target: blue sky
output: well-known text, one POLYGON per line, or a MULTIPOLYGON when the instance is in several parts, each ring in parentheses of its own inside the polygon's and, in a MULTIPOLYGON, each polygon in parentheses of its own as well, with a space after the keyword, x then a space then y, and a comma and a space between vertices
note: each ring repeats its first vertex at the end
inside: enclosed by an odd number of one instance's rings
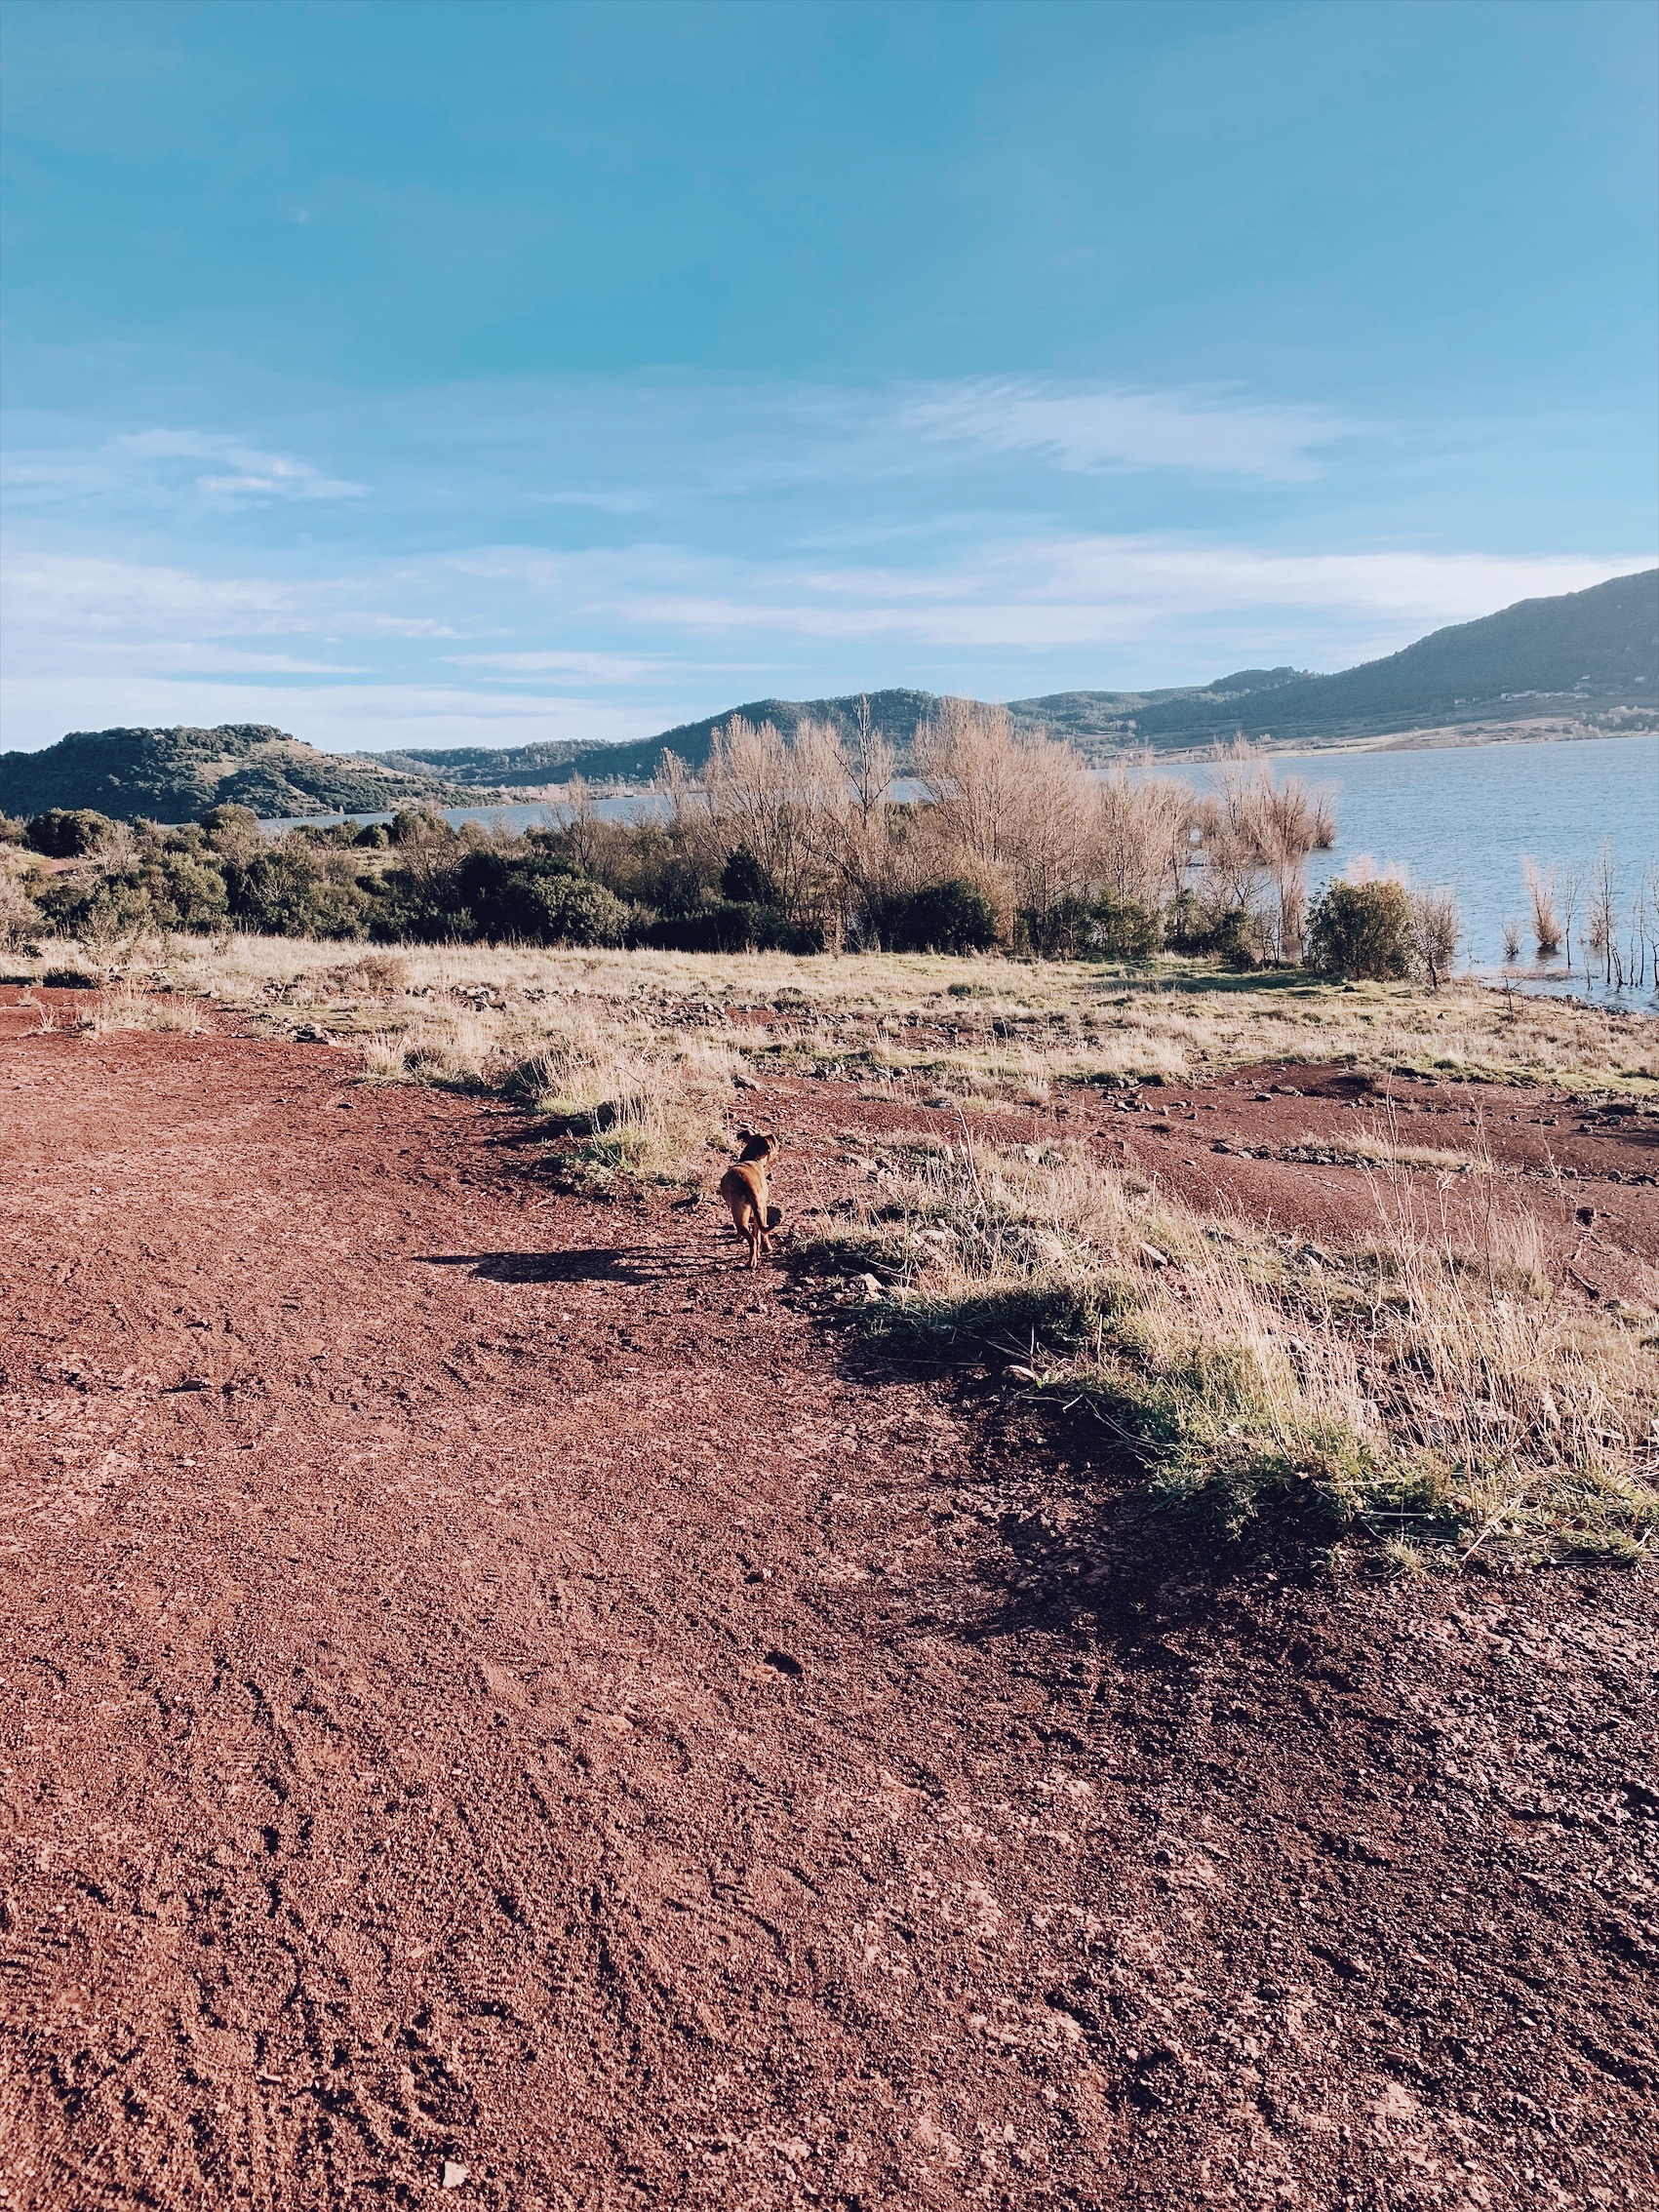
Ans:
POLYGON ((37 746, 72 728, 261 719, 330 747, 640 735, 743 699, 908 684, 993 696, 1198 681, 1248 663, 1340 667, 1502 605, 1650 564, 1659 545, 1659 15, 1642 0, 1364 0, 965 4, 537 5, 537 0, 7 1, 4 64, 4 745, 37 746))

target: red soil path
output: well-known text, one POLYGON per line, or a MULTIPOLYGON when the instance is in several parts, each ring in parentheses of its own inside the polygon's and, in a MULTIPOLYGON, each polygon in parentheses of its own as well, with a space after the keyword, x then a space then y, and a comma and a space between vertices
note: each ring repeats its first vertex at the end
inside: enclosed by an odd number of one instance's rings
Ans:
MULTIPOLYGON (((243 1038, 14 1036, 0 1060, 0 2200, 6 2207, 742 2206, 1638 2206, 1659 2195, 1653 1718, 1659 1605, 1647 1575, 1580 1571, 1382 1588, 1144 1548, 1094 1439, 1044 1430, 967 1372, 892 1365, 787 1268, 745 1276, 711 1211, 551 1196, 514 1115, 426 1091, 353 1088, 336 1052, 243 1038)), ((844 1188, 846 1138, 889 1115, 822 1084, 793 1093, 781 1199, 844 1188)), ((1241 1205, 1366 1188, 1363 1173, 1175 1150, 1134 1124, 1130 1156, 1202 1160, 1241 1205)), ((1651 1256, 1648 1188, 1607 1185, 1586 1153, 1582 1190, 1622 1267, 1651 1256)), ((1204 1124, 1252 1144, 1248 1078, 1204 1124)), ((1116 1132, 1117 1114, 1074 1098, 1066 1127, 1116 1132)))

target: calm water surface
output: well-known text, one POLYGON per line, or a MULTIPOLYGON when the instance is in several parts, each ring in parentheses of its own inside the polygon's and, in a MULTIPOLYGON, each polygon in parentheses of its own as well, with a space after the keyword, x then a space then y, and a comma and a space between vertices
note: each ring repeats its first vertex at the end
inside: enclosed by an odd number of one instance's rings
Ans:
MULTIPOLYGON (((1502 967, 1504 925, 1513 920, 1521 930, 1523 963, 1534 963, 1521 858, 1577 869, 1583 882, 1573 946, 1576 979, 1569 983, 1562 961, 1543 965, 1526 979, 1535 987, 1585 990, 1580 956, 1591 878, 1604 841, 1610 848, 1621 909, 1627 914, 1646 879, 1651 909, 1659 886, 1659 737, 1645 735, 1607 739, 1308 757, 1275 764, 1333 791, 1339 835, 1334 850, 1317 856, 1309 872, 1316 890, 1363 856, 1377 867, 1403 866, 1414 883, 1454 887, 1468 927, 1464 955, 1480 972, 1496 974, 1502 967)), ((1203 787, 1213 772, 1197 766, 1184 772, 1203 787)))
MULTIPOLYGON (((1523 988, 1587 993, 1580 953, 1591 876, 1604 842, 1610 849, 1622 908, 1627 915, 1645 879, 1651 906, 1659 897, 1659 736, 1284 758, 1275 767, 1332 790, 1339 839, 1333 851, 1316 856, 1310 874, 1315 890, 1363 857, 1376 868, 1403 868, 1414 883, 1454 887, 1467 924, 1465 957, 1479 973, 1496 976, 1502 968, 1504 926, 1513 919, 1521 931, 1523 988), (1574 973, 1560 961, 1533 966, 1521 857, 1579 871, 1585 886, 1574 934, 1574 973)), ((548 820, 548 807, 538 804, 452 810, 451 822, 473 819, 522 830, 548 820)), ((641 819, 657 809, 648 793, 598 802, 602 815, 641 819)), ((1184 766, 1176 771, 1203 789, 1215 771, 1203 766, 1184 766)), ((1624 1004, 1655 1005, 1651 968, 1646 989, 1624 993, 1624 1004)))

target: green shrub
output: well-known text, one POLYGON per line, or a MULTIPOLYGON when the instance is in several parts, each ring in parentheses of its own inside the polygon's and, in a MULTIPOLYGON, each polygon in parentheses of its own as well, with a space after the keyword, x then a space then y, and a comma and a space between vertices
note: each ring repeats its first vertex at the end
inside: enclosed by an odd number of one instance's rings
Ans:
POLYGON ((795 922, 780 908, 731 900, 725 900, 656 917, 640 931, 640 941, 656 950, 728 953, 755 950, 809 954, 823 950, 819 931, 795 922))
POLYGON ((144 886, 131 873, 83 881, 66 881, 47 886, 39 895, 39 906, 55 932, 76 937, 93 944, 108 944, 122 938, 134 936, 157 925, 144 886))
POLYGON ((1412 966, 1411 905, 1403 885, 1386 878, 1361 883, 1333 882, 1310 911, 1307 935, 1307 965, 1319 972, 1351 980, 1393 980, 1408 976, 1412 966))
POLYGON ((1230 907, 1217 915, 1205 913, 1190 890, 1183 889, 1165 912, 1163 925, 1164 941, 1172 950, 1191 957, 1212 958, 1228 968, 1246 971, 1258 966, 1249 916, 1244 907, 1230 907))
POLYGON ((140 871, 139 878, 159 924, 164 928, 193 931, 210 929, 226 916, 229 902, 224 874, 219 867, 185 850, 166 849, 140 871))
POLYGON ((772 878, 746 847, 740 845, 728 858, 723 868, 720 883, 722 896, 727 902, 764 907, 775 907, 779 902, 777 888, 772 878))
POLYGON ((873 906, 867 921, 889 952, 962 954, 992 949, 1000 939, 999 919, 993 902, 979 887, 963 879, 948 879, 916 891, 888 898, 873 906))
POLYGON ((488 915, 479 917, 488 936, 552 946, 618 946, 626 940, 632 916, 628 906, 598 883, 569 874, 512 872, 488 915))
POLYGON ((1017 918, 1017 940, 1023 947, 1043 959, 1142 961, 1150 958, 1160 949, 1162 933, 1157 917, 1132 900, 1120 903, 1109 898, 1092 901, 1070 895, 1041 915, 1026 909, 1017 918))
POLYGON ((300 839, 284 838, 245 860, 226 861, 225 874, 228 913, 243 927, 257 933, 311 938, 357 938, 367 934, 371 914, 371 895, 349 871, 349 863, 321 860, 300 839))
POLYGON ((391 846, 403 846, 435 836, 446 837, 451 834, 451 824, 428 804, 416 807, 397 810, 389 826, 388 839, 391 846))
POLYGON ((27 821, 24 840, 30 849, 46 856, 57 858, 77 857, 92 853, 109 842, 117 827, 110 818, 91 810, 50 809, 27 821))

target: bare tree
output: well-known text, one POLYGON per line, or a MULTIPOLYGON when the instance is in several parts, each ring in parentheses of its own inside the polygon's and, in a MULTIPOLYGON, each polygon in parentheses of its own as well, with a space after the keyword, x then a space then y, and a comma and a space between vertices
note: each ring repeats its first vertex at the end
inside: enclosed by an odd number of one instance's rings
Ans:
POLYGON ((1201 813, 1206 902, 1215 912, 1237 907, 1248 914, 1260 951, 1287 962, 1301 959, 1307 908, 1307 863, 1315 851, 1329 849, 1335 842, 1334 814, 1328 795, 1292 776, 1277 780, 1270 766, 1238 744, 1217 771, 1215 792, 1201 813))
POLYGON ((546 808, 550 827, 564 834, 569 856, 585 871, 593 868, 598 857, 600 843, 598 810, 591 788, 579 772, 573 772, 564 787, 564 797, 546 808))
POLYGON ((1093 807, 1086 830, 1086 863, 1091 889, 1121 905, 1132 902, 1155 911, 1181 892, 1196 863, 1198 849, 1194 835, 1201 814, 1192 786, 1175 778, 1146 774, 1131 776, 1124 763, 1116 763, 1096 783, 1093 807))
POLYGON ((1564 956, 1567 968, 1571 968, 1571 941, 1580 902, 1582 884, 1580 869, 1576 863, 1568 862, 1560 868, 1559 878, 1560 910, 1563 928, 1564 956))
POLYGON ((1531 909, 1534 940, 1538 955, 1550 958, 1561 949, 1562 929, 1558 907, 1557 871, 1554 865, 1544 868, 1524 856, 1521 865, 1531 909))
POLYGON ((1603 841, 1599 852, 1591 884, 1588 922, 1589 951, 1602 959, 1604 982, 1611 987, 1617 956, 1617 891, 1610 839, 1603 841))
POLYGON ((1448 887, 1416 889, 1409 894, 1409 928, 1414 957, 1432 988, 1437 990, 1451 971, 1462 934, 1462 918, 1455 892, 1448 887))
POLYGON ((930 802, 918 843, 938 868, 969 877, 997 900, 1007 930, 1017 908, 1044 917, 1058 899, 1079 889, 1086 877, 1086 828, 1093 810, 1094 790, 1086 769, 1074 749, 1040 732, 1016 734, 1006 707, 944 698, 917 734, 915 767, 930 802))

